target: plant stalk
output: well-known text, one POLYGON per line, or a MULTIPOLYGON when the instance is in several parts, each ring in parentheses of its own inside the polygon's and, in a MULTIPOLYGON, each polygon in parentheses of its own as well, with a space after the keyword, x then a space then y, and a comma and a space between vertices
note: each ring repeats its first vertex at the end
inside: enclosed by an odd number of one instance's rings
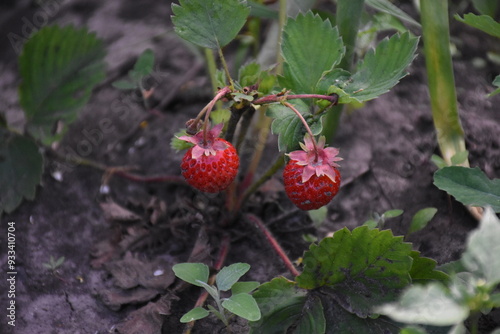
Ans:
MULTIPOLYGON (((451 164, 451 158, 457 153, 465 151, 464 133, 460 121, 458 111, 452 60, 449 47, 450 43, 448 13, 448 2, 443 0, 421 0, 421 21, 423 33, 424 49, 426 63, 429 91, 431 102, 432 114, 437 135, 437 139, 443 158, 449 166, 451 164)), ((468 167, 468 160, 466 164, 468 167)))
POLYGON ((294 277, 300 275, 300 274, 286 254, 282 247, 280 246, 278 242, 273 236, 262 221, 256 216, 251 214, 247 214, 246 219, 256 225, 258 228, 264 235, 266 239, 269 243, 273 249, 281 259, 286 267, 294 277))

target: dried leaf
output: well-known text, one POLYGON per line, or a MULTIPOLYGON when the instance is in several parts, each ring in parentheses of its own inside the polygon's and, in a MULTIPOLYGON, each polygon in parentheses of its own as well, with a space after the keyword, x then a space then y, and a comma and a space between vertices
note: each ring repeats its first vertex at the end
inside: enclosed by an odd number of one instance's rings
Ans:
POLYGON ((141 219, 138 215, 131 211, 123 207, 112 201, 105 202, 99 203, 104 213, 105 218, 108 220, 115 221, 130 222, 137 221, 141 219))

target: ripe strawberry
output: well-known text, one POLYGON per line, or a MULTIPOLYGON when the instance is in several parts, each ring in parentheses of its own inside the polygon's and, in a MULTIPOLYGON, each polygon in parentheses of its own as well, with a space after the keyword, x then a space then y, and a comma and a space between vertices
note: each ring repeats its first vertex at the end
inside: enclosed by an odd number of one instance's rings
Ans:
POLYGON ((332 147, 324 148, 325 142, 325 138, 321 137, 317 145, 317 151, 315 151, 313 140, 309 135, 306 135, 304 142, 301 146, 303 150, 294 151, 288 154, 290 160, 284 169, 283 176, 284 180, 285 190, 289 198, 299 209, 306 210, 311 210, 320 208, 330 202, 333 197, 337 194, 340 186, 341 177, 338 169, 339 165, 335 162, 343 159, 338 156, 338 149, 332 147))
POLYGON ((207 134, 205 139, 202 131, 193 136, 182 136, 178 138, 187 141, 195 145, 186 152, 181 164, 182 174, 188 183, 192 186, 201 191, 211 193, 217 193, 227 188, 232 182, 237 175, 239 164, 239 158, 235 149, 232 144, 225 140, 218 137, 223 127, 223 122, 212 128, 207 134))

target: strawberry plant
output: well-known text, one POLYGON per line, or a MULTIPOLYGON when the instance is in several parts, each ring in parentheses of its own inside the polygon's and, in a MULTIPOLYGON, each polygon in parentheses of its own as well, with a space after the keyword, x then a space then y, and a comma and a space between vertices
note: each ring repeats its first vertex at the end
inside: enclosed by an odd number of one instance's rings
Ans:
MULTIPOLYGON (((413 59, 418 39, 405 32, 382 41, 375 50, 369 51, 353 73, 337 68, 347 51, 337 28, 332 25, 330 21, 308 12, 289 19, 283 27, 280 57, 282 61, 275 68, 263 69, 258 63, 251 63, 240 68, 237 80, 232 78, 222 48, 231 42, 245 23, 250 9, 244 1, 216 2, 210 5, 200 0, 185 0, 172 7, 174 15, 172 21, 179 36, 200 47, 217 50, 224 71, 218 75, 220 87, 214 98, 199 114, 196 118, 187 122, 187 135, 178 137, 173 141, 183 140, 195 145, 185 155, 182 165, 183 174, 191 185, 205 192, 218 192, 228 188, 227 196, 236 198, 230 199, 227 210, 237 212, 245 199, 268 177, 285 162, 282 155, 261 179, 251 184, 260 156, 255 154, 241 186, 229 186, 235 178, 239 160, 233 149, 233 143, 237 153, 243 142, 253 115, 263 113, 273 119, 270 130, 278 136, 278 150, 290 158, 284 170, 285 191, 295 205, 304 210, 316 209, 329 203, 338 191, 340 184, 338 149, 331 147, 325 148, 325 138, 316 139, 323 131, 323 117, 332 112, 332 107, 338 103, 362 102, 370 100, 386 92, 406 74, 405 69, 413 59), (210 130, 209 120, 213 107, 220 100, 226 100, 231 114, 223 136, 227 142, 218 137, 224 125, 217 125, 210 130), (323 49, 311 60, 309 54, 309 49, 323 49), (302 150, 294 151, 302 140, 302 150), (235 137, 237 142, 231 143, 235 137)), ((257 130, 265 133, 263 128, 257 130)))
POLYGON ((0 138, 0 188, 7 190, 0 195, 0 216, 3 212, 10 213, 19 205, 24 198, 31 200, 35 199, 35 190, 41 179, 44 163, 43 149, 61 139, 70 124, 76 120, 78 113, 89 99, 93 88, 104 79, 104 60, 105 51, 102 41, 84 28, 48 26, 39 31, 27 41, 19 58, 19 65, 22 82, 19 88, 19 100, 27 121, 23 129, 12 129, 4 120, 0 120, 0 138))

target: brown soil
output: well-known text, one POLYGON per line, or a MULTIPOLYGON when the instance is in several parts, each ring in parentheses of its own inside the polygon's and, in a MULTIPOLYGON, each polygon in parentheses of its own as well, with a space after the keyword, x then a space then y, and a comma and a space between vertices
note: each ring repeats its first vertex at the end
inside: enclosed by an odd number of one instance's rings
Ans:
MULTIPOLYGON (((137 182, 116 176, 108 180, 96 168, 75 166, 48 156, 42 182, 34 202, 26 202, 13 213, 1 218, 1 263, 6 264, 6 222, 16 222, 16 327, 7 326, 4 315, 0 325, 0 333, 182 333, 179 317, 193 306, 200 292, 197 288, 179 289, 174 297, 171 265, 188 259, 213 263, 223 236, 226 232, 232 237, 227 263, 244 262, 252 265, 244 280, 267 281, 276 276, 289 274, 256 229, 240 218, 225 232, 219 228, 222 200, 220 196, 207 196, 175 182, 137 182), (43 265, 50 257, 66 259, 56 271, 47 270, 43 265), (100 189, 106 182, 110 193, 102 195, 100 189), (54 179, 55 171, 62 171, 62 180, 54 179), (126 211, 117 211, 109 202, 116 203, 126 211), (158 310, 171 314, 159 317, 158 310), (192 251, 195 241, 197 254, 192 251)), ((169 147, 171 137, 210 100, 210 86, 202 67, 187 46, 172 33, 170 1, 53 1, 44 12, 29 1, 5 3, 0 14, 1 105, 11 123, 22 127, 23 118, 17 99, 17 87, 20 81, 16 65, 16 45, 12 45, 12 33, 21 36, 48 21, 61 24, 88 25, 107 45, 108 79, 97 88, 91 100, 58 148, 61 154, 79 156, 110 166, 134 166, 140 175, 178 175, 181 155, 169 147), (157 67, 153 80, 157 114, 149 114, 131 93, 117 91, 110 83, 125 75, 141 52, 147 48, 154 49, 157 67)), ((279 175, 267 183, 243 208, 243 212, 252 212, 264 220, 292 259, 299 258, 308 245, 301 236, 310 233, 320 238, 345 226, 351 229, 360 225, 375 212, 380 213, 390 209, 404 209, 404 215, 386 222, 396 235, 405 235, 414 212, 426 207, 436 207, 439 213, 425 229, 410 236, 408 240, 424 255, 443 263, 460 258, 467 234, 478 225, 464 208, 432 185, 432 176, 436 168, 430 160, 431 155, 438 153, 428 98, 423 55, 419 56, 409 69, 410 73, 393 91, 344 116, 334 144, 341 150, 343 183, 339 194, 328 206, 328 219, 319 227, 314 227, 306 213, 299 212, 285 197, 279 175)), ((454 60, 460 110, 472 166, 478 166, 491 178, 500 178, 499 96, 486 99, 485 94, 492 90, 491 81, 500 69, 484 57, 495 41, 452 20, 453 33, 460 53, 454 60), (485 67, 472 66, 476 59, 485 59, 485 67)), ((193 333, 215 333, 224 331, 220 323, 210 318, 196 323, 193 333)), ((484 330, 500 326, 498 311, 483 320, 484 330)), ((272 135, 264 161, 272 161, 276 151, 275 139, 272 135)), ((245 333, 248 329, 243 321, 233 324, 233 333, 245 333)), ((1 288, 0 304, 5 313, 6 293, 1 288)))

